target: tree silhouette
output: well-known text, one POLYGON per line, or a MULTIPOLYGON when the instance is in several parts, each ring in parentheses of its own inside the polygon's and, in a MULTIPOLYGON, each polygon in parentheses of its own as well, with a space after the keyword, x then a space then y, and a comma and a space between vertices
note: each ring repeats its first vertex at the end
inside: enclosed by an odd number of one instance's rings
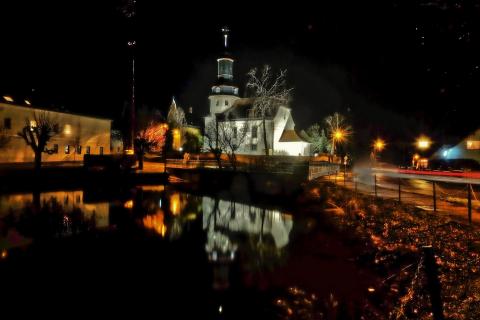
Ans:
POLYGON ((142 170, 143 168, 143 162, 145 154, 149 152, 157 152, 161 151, 165 144, 165 138, 167 127, 165 124, 155 123, 151 122, 145 129, 140 131, 137 135, 134 142, 135 147, 135 151, 137 155, 139 162, 139 169, 142 170))
POLYGON ((253 108, 253 116, 261 118, 263 130, 263 137, 265 149, 265 155, 269 156, 269 151, 267 139, 266 126, 266 118, 272 115, 277 106, 288 103, 292 89, 290 88, 286 88, 286 70, 281 70, 275 78, 272 78, 271 69, 269 65, 265 65, 257 77, 257 69, 255 68, 251 69, 248 74, 248 79, 246 87, 250 90, 249 96, 254 99, 253 108))
POLYGON ((36 171, 41 170, 42 154, 45 153, 51 154, 55 151, 52 149, 47 149, 46 146, 48 142, 51 138, 59 133, 59 124, 52 120, 47 112, 42 112, 33 114, 33 120, 26 119, 25 127, 17 134, 23 138, 27 145, 31 147, 35 158, 34 162, 36 171))

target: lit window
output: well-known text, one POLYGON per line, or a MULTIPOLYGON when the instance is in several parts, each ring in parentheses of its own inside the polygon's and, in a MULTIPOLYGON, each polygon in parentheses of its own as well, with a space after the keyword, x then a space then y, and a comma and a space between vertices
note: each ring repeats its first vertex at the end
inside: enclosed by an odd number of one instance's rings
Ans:
POLYGON ((90 146, 86 146, 85 153, 86 154, 90 154, 90 146))
POLYGON ((33 129, 37 127, 37 122, 34 120, 30 120, 30 130, 33 131, 33 129))
POLYGON ((104 147, 100 147, 100 153, 98 154, 103 155, 104 153, 104 147))
POLYGON ((468 140, 466 144, 467 145, 467 149, 472 150, 480 150, 480 140, 468 140))
POLYGON ((82 152, 82 147, 79 145, 77 145, 76 148, 76 152, 77 154, 81 154, 82 152))
POLYGON ((5 118, 4 121, 4 128, 7 129, 11 129, 11 118, 5 118))
POLYGON ((66 135, 70 135, 72 132, 72 128, 70 124, 66 124, 64 127, 64 134, 66 135))
POLYGON ((66 145, 65 148, 65 154, 69 154, 70 152, 70 145, 66 145))

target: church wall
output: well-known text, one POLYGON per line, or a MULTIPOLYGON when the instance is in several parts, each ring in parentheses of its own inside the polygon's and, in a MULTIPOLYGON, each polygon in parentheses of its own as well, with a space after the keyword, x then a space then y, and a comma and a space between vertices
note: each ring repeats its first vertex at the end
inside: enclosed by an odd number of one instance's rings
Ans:
POLYGON ((51 155, 44 153, 42 156, 42 162, 59 161, 83 161, 83 157, 88 147, 90 147, 90 154, 110 154, 111 128, 111 120, 90 117, 66 113, 36 109, 8 104, 0 104, 0 127, 4 127, 7 120, 10 124, 10 128, 5 131, 10 137, 10 141, 0 153, 0 163, 4 162, 34 162, 34 156, 33 151, 17 133, 22 131, 27 121, 33 120, 35 114, 39 114, 45 112, 52 121, 59 124, 60 129, 60 133, 51 138, 47 145, 47 149, 53 149, 56 144, 59 150, 51 155))

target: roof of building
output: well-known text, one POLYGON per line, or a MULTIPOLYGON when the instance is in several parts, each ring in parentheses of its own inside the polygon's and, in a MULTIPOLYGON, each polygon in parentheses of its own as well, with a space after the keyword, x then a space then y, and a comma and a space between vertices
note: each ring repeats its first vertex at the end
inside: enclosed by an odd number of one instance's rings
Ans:
POLYGON ((285 129, 282 134, 279 140, 279 142, 306 142, 294 131, 296 130, 289 130, 285 129))
POLYGON ((75 116, 90 118, 94 119, 110 121, 114 121, 112 119, 104 117, 98 116, 89 115, 73 112, 71 112, 67 110, 61 110, 53 108, 53 107, 49 108, 33 106, 29 106, 21 105, 14 103, 0 102, 0 105, 15 107, 32 110, 33 112, 37 111, 40 112, 44 111, 49 112, 59 113, 63 114, 67 114, 75 116))
MULTIPOLYGON (((232 106, 221 113, 220 116, 221 118, 233 120, 241 119, 252 118, 251 111, 252 113, 254 100, 253 98, 240 98, 235 101, 232 106)), ((266 119, 272 119, 277 113, 279 106, 276 106, 267 114, 266 119)))

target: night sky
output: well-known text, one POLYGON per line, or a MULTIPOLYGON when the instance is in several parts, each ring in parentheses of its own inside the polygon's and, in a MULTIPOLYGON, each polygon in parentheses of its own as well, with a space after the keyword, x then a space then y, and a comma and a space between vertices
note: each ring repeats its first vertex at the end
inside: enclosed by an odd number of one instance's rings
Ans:
POLYGON ((36 105, 61 107, 67 110, 119 119, 129 96, 129 53, 126 43, 133 35, 137 42, 137 104, 166 111, 173 95, 182 107, 192 106, 198 115, 203 116, 207 111, 207 95, 216 75, 216 58, 221 51, 222 40, 220 29, 224 24, 231 28, 231 51, 237 60, 234 69, 236 80, 243 93, 245 76, 250 67, 270 63, 274 69, 288 68, 288 81, 294 89, 292 107, 297 126, 302 129, 335 111, 343 112, 352 120, 357 137, 365 144, 378 135, 401 145, 424 132, 438 142, 454 140, 477 128, 480 103, 480 7, 478 1, 344 1, 292 3, 288 5, 261 5, 256 2, 203 2, 195 4, 180 1, 166 5, 162 2, 138 0, 135 28, 130 28, 122 12, 122 1, 4 1, 0 5, 1 24, 0 93, 31 98, 36 105))

